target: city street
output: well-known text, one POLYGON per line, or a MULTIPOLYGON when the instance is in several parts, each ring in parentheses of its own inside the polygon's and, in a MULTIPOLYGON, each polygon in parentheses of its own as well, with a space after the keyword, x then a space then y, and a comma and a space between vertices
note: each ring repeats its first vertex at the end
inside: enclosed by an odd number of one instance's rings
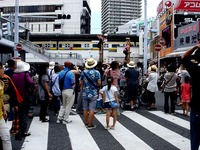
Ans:
POLYGON ((49 112, 50 118, 50 123, 41 123, 39 120, 38 113, 39 109, 37 107, 35 110, 35 117, 29 120, 30 124, 29 132, 32 134, 28 137, 21 141, 15 141, 12 136, 13 150, 63 150, 99 150, 97 149, 106 150, 124 150, 122 149, 131 150, 142 150, 140 149, 147 150, 153 149, 158 150, 177 150, 175 149, 190 150, 189 129, 189 117, 182 115, 181 107, 176 107, 176 115, 164 114, 163 109, 163 100, 164 102, 163 94, 160 92, 156 94, 157 104, 157 110, 149 111, 143 106, 133 112, 129 111, 121 110, 121 114, 118 119, 115 130, 104 130, 105 122, 105 114, 96 114, 95 117, 94 124, 97 125, 97 128, 88 130, 85 126, 83 122, 83 115, 70 115, 71 120, 72 118, 72 123, 65 125, 56 123, 56 116, 53 112, 49 112))

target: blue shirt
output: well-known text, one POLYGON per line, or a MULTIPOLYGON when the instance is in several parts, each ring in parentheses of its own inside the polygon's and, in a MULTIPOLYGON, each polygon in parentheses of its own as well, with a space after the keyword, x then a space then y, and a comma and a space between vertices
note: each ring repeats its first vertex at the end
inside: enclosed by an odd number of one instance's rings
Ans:
POLYGON ((61 78, 63 78, 65 74, 64 85, 64 86, 63 90, 68 89, 73 89, 74 88, 73 85, 75 84, 75 80, 74 73, 70 71, 69 70, 68 72, 69 68, 67 67, 65 67, 59 74, 59 80, 60 82, 61 78), (67 72, 68 70, 67 74, 65 76, 66 70, 67 72))
POLYGON ((82 82, 83 80, 83 97, 86 98, 90 98, 94 96, 97 96, 98 92, 97 94, 97 87, 96 87, 90 83, 87 79, 84 74, 85 73, 86 75, 87 73, 88 78, 90 78, 92 82, 96 85, 97 85, 97 81, 102 79, 101 78, 99 71, 98 71, 94 69, 86 69, 88 70, 84 70, 84 73, 82 71, 81 78, 82 82))

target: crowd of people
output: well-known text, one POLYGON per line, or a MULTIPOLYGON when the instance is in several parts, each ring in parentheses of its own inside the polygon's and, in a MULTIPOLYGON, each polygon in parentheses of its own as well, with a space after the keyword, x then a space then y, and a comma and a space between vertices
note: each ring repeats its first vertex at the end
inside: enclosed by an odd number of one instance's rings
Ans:
MULTIPOLYGON (((193 150, 199 146, 200 136, 199 124, 200 104, 198 100, 199 74, 199 54, 200 50, 196 51, 195 55, 191 56, 194 51, 200 47, 196 46, 184 54, 181 65, 178 69, 173 64, 169 64, 163 74, 159 73, 156 64, 151 64, 145 78, 142 69, 141 63, 136 64, 132 61, 122 64, 114 60, 111 64, 98 63, 95 59, 91 58, 87 59, 84 67, 75 65, 66 60, 63 65, 53 62, 46 64, 42 64, 37 68, 23 61, 10 59, 7 62, 6 67, 0 64, 0 134, 4 150, 12 150, 10 137, 10 133, 15 135, 15 140, 20 140, 27 136, 31 136, 27 129, 27 120, 32 118, 34 114, 33 107, 38 104, 40 108, 39 118, 42 123, 49 122, 46 116, 48 108, 54 111, 57 116, 57 123, 67 124, 74 122, 69 117, 72 107, 81 104, 81 110, 83 113, 85 126, 89 129, 97 128, 93 123, 94 115, 101 112, 106 113, 105 126, 105 130, 114 130, 116 125, 118 109, 122 100, 120 95, 121 91, 125 91, 125 99, 130 105, 130 110, 134 111, 136 108, 136 101, 139 95, 140 104, 145 101, 141 98, 145 91, 141 90, 145 82, 146 86, 145 89, 147 96, 145 102, 148 110, 156 110, 156 101, 155 94, 160 88, 164 95, 164 113, 175 114, 175 109, 176 103, 182 105, 183 115, 188 116, 190 108, 191 124, 191 144, 193 150), (12 126, 9 130, 6 124, 7 120, 12 121, 12 126), (159 88, 158 81, 162 79, 162 84, 159 88), (112 126, 110 123, 110 116, 113 120, 112 126), (179 96, 180 102, 176 102, 179 96)), ((77 112, 80 110, 77 106, 77 112)))

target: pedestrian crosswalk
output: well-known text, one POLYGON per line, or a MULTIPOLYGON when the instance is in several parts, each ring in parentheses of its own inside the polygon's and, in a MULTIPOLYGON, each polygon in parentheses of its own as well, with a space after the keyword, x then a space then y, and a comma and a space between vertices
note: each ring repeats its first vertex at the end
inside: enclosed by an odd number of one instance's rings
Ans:
MULTIPOLYGON (((115 130, 105 130, 104 128, 106 124, 106 114, 95 115, 94 123, 97 125, 97 128, 90 130, 87 129, 84 124, 82 115, 73 115, 69 118, 74 122, 67 124, 56 124, 56 117, 50 117, 50 123, 41 123, 38 117, 34 117, 29 128, 29 132, 31 132, 31 136, 25 138, 21 147, 21 149, 26 150, 51 150, 55 149, 57 150, 62 149, 71 150, 108 150, 112 149, 123 150, 150 150, 154 149, 165 150, 174 149, 188 150, 190 149, 189 128, 189 117, 181 115, 182 111, 177 111, 175 115, 165 114, 161 111, 145 111, 146 112, 140 111, 133 112, 131 111, 123 111, 118 118, 116 125, 115 130), (66 145, 62 148, 62 143, 66 145), (63 138, 68 136, 70 138, 63 138), (60 141, 58 145, 57 141, 60 141)), ((112 117, 109 124, 112 125, 112 117)), ((13 145, 16 145, 15 141, 13 141, 13 145)))

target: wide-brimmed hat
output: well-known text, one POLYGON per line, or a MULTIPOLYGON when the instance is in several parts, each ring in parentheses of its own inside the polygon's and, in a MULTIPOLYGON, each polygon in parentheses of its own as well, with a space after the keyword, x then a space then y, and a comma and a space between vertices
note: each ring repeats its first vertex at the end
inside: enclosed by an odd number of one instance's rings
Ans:
POLYGON ((30 68, 30 64, 23 61, 17 61, 17 68, 15 70, 16 73, 19 73, 28 71, 30 68))
POLYGON ((97 65, 97 61, 92 58, 87 59, 87 62, 85 63, 85 67, 88 68, 93 68, 97 65))
POLYGON ((135 66, 135 65, 134 61, 131 61, 126 65, 130 68, 134 68, 135 66))
POLYGON ((49 67, 50 69, 54 69, 55 64, 56 63, 52 61, 50 62, 49 63, 49 67))
POLYGON ((152 65, 151 68, 150 72, 151 71, 152 71, 156 72, 157 70, 157 66, 156 65, 152 65))

